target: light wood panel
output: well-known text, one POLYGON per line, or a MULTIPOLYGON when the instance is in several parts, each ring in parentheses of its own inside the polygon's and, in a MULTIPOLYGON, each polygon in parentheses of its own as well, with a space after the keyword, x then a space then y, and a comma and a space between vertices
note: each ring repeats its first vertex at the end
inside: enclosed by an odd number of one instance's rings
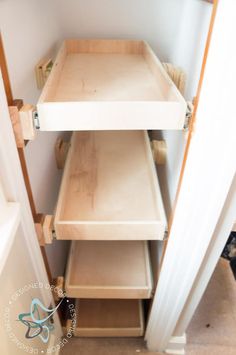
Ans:
POLYGON ((76 298, 130 298, 143 299, 152 297, 152 278, 147 241, 73 241, 69 255, 65 283, 65 288, 67 297, 76 298))
POLYGON ((81 240, 138 240, 163 239, 166 223, 164 210, 157 176, 147 133, 143 131, 97 131, 93 132, 74 132, 72 138, 59 195, 56 211, 55 224, 56 235, 58 239, 81 240))
POLYGON ((80 40, 73 39, 69 39, 65 41, 67 53, 85 53, 98 54, 102 53, 117 54, 143 54, 143 41, 135 40, 126 40, 104 39, 78 39, 80 40))
POLYGON ((37 105, 41 130, 80 130, 135 129, 183 129, 186 110, 186 102, 166 73, 161 64, 146 42, 140 41, 116 40, 67 40, 63 44, 59 52, 51 73, 37 105))
POLYGON ((76 308, 77 324, 76 328, 74 331, 74 336, 87 337, 138 337, 143 335, 144 329, 144 324, 142 304, 141 301, 135 300, 90 300, 77 300, 76 308))

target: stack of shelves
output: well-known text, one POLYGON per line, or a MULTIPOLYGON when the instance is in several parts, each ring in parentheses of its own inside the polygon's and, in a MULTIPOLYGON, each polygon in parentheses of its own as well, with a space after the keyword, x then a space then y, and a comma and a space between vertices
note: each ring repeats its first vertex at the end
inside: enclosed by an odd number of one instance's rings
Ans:
POLYGON ((38 104, 41 130, 73 130, 70 146, 63 175, 54 222, 57 239, 72 240, 65 280, 65 289, 68 297, 75 298, 78 311, 77 327, 73 334, 77 336, 142 336, 144 332, 144 319, 141 300, 151 298, 154 292, 148 244, 148 240, 162 240, 165 232, 166 220, 158 180, 146 129, 183 129, 186 106, 185 102, 165 72, 160 63, 146 43, 141 41, 95 40, 68 40, 63 45, 58 55, 52 71, 38 104))
POLYGON ((72 240, 65 280, 65 290, 68 297, 77 299, 78 314, 76 334, 86 336, 142 336, 144 331, 144 325, 141 299, 151 299, 153 288, 152 275, 148 244, 148 240, 163 239, 166 223, 159 186, 147 133, 143 131, 94 131, 90 132, 73 132, 59 195, 54 224, 57 238, 72 240))

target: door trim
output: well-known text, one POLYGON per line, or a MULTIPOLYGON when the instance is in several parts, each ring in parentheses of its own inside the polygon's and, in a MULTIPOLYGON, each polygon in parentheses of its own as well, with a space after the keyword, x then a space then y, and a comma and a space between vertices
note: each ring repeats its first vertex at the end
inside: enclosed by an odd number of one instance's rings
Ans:
MULTIPOLYGON (((196 120, 193 129, 180 190, 176 206, 168 243, 153 303, 146 333, 147 344, 150 350, 161 351, 165 350, 172 335, 182 335, 185 329, 181 328, 181 334, 176 334, 175 329, 187 303, 191 292, 193 297, 206 286, 200 281, 194 289, 194 283, 204 270, 203 265, 206 256, 214 258, 219 256, 222 244, 218 244, 217 248, 209 248, 211 242, 233 181, 235 173, 236 159, 235 121, 236 113, 236 105, 231 105, 235 100, 235 84, 236 70, 235 66, 236 54, 232 49, 236 27, 235 19, 233 15, 236 10, 236 3, 232 0, 225 0, 219 2, 205 69, 196 115, 196 120)), ((228 236, 227 232, 232 228, 236 213, 235 208, 223 228, 218 232, 223 242, 227 240, 228 236)), ((188 322, 193 314, 188 313, 188 322)), ((183 325, 187 326, 187 322, 183 325)))
MULTIPOLYGON (((21 207, 21 222, 27 246, 31 255, 32 265, 39 280, 44 283, 48 283, 48 278, 38 242, 30 207, 27 193, 23 177, 12 128, 8 108, 1 72, 0 70, 0 127, 1 125, 0 134, 0 178, 5 196, 7 201, 12 202, 18 202, 21 207)), ((52 297, 51 292, 46 292, 42 295, 44 303, 49 305, 52 301, 52 297)))

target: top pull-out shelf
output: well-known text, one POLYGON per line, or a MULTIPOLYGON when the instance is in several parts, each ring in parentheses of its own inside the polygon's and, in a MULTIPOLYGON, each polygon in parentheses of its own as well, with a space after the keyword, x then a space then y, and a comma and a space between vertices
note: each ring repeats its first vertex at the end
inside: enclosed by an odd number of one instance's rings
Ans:
POLYGON ((184 124, 186 109, 185 101, 163 68, 161 64, 147 43, 141 41, 119 40, 65 40, 58 54, 53 68, 37 105, 41 130, 48 131, 83 130, 135 130, 158 129, 182 129, 184 124))

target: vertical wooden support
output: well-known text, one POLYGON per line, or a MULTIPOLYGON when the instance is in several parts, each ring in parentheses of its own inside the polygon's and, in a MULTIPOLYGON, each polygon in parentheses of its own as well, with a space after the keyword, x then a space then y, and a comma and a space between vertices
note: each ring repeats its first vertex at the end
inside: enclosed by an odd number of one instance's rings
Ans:
POLYGON ((12 106, 13 104, 13 97, 10 82, 8 72, 5 55, 2 38, 1 33, 0 34, 0 66, 3 78, 4 86, 6 94, 8 105, 8 106, 12 106))
POLYGON ((24 179, 27 192, 30 204, 31 210, 33 217, 34 221, 36 221, 36 217, 37 215, 32 191, 29 178, 27 167, 26 163, 25 156, 23 148, 18 148, 18 152, 22 169, 24 179))

